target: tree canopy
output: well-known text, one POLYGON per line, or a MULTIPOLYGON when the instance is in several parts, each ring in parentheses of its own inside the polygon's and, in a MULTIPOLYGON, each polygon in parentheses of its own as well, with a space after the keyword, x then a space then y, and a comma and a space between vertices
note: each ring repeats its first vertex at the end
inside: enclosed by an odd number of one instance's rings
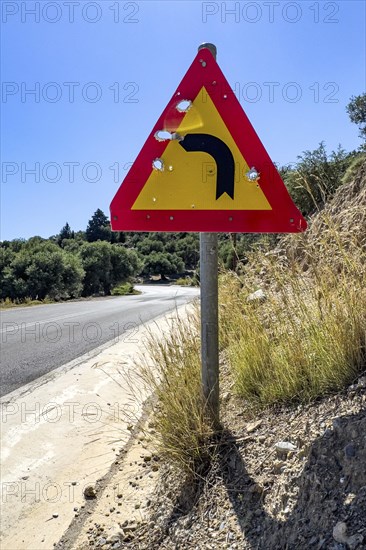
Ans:
POLYGON ((94 242, 98 240, 112 242, 112 234, 109 221, 107 217, 101 209, 97 209, 89 221, 86 230, 86 238, 88 242, 94 242))
POLYGON ((346 109, 351 121, 359 126, 359 135, 362 139, 366 139, 366 93, 356 96, 352 96, 349 103, 346 108, 346 109))

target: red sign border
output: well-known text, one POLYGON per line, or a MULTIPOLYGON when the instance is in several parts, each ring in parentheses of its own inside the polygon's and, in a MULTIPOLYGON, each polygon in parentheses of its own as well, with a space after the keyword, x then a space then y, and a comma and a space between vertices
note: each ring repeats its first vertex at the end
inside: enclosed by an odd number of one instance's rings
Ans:
POLYGON ((112 201, 110 207, 112 231, 210 232, 290 233, 305 231, 307 223, 293 202, 278 172, 217 63, 209 50, 205 48, 198 52, 195 58, 162 114, 158 120, 112 201), (176 131, 185 115, 175 108, 181 100, 194 100, 202 88, 204 86, 242 154, 250 167, 254 166, 262 176, 259 180, 259 184, 273 210, 132 210, 132 206, 151 174, 153 160, 162 156, 170 141, 159 142, 154 136, 157 131, 162 130, 176 131))

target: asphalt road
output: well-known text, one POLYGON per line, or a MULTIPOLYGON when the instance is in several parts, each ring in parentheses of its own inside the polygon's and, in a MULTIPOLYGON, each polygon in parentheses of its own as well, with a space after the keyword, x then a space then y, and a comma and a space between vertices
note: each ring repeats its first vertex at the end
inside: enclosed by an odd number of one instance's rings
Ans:
POLYGON ((1 397, 76 358, 108 342, 118 341, 122 338, 130 341, 138 338, 139 325, 170 311, 199 295, 199 289, 175 286, 136 286, 141 291, 142 295, 132 296, 100 298, 90 300, 11 309, 0 311, 0 320, 1 354, 0 371, 1 397))

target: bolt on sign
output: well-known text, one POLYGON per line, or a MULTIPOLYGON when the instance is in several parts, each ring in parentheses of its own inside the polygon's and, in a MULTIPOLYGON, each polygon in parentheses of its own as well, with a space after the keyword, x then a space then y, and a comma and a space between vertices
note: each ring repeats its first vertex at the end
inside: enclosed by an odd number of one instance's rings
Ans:
POLYGON ((267 232, 284 233, 304 231, 308 224, 294 204, 278 172, 208 47, 199 50, 194 60, 153 129, 113 199, 110 207, 112 229, 116 231, 229 232, 267 232))

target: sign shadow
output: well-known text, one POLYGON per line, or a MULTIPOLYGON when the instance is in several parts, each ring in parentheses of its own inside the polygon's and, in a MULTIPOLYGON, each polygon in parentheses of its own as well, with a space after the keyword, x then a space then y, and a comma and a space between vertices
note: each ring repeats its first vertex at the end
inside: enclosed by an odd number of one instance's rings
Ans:
MULTIPOLYGON (((195 486, 188 482, 183 485, 172 512, 166 523, 166 534, 177 520, 187 517, 195 508, 202 494, 208 490, 205 486, 215 476, 221 478, 237 520, 244 542, 243 548, 263 550, 298 550, 307 548, 341 550, 360 550, 366 546, 366 409, 360 413, 336 418, 334 424, 334 428, 325 431, 323 435, 314 440, 308 452, 302 472, 294 481, 297 499, 286 502, 286 491, 281 491, 284 495, 282 506, 288 512, 281 515, 281 520, 277 519, 279 510, 270 513, 266 500, 271 484, 256 481, 248 471, 245 462, 245 441, 239 440, 228 429, 223 429, 209 468, 199 479, 195 486), (333 537, 333 528, 340 522, 346 522, 347 530, 337 542, 333 537), (210 474, 214 469, 214 476, 210 474)), ((231 542, 239 542, 237 538, 231 542)), ((215 491, 214 485, 210 490, 215 491)))

